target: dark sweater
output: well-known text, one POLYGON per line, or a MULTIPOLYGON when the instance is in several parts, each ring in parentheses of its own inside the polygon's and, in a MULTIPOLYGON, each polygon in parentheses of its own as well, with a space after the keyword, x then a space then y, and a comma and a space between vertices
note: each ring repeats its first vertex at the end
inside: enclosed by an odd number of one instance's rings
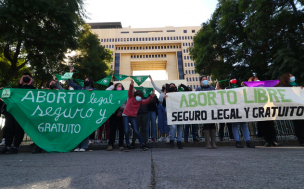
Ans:
POLYGON ((153 111, 158 112, 158 106, 159 102, 157 96, 155 95, 153 99, 148 105, 148 111, 153 111))
MULTIPOLYGON (((144 105, 140 105, 139 110, 138 108, 138 113, 136 114, 148 114, 148 104, 144 105)), ((143 100, 146 100, 148 98, 143 98, 143 100)))

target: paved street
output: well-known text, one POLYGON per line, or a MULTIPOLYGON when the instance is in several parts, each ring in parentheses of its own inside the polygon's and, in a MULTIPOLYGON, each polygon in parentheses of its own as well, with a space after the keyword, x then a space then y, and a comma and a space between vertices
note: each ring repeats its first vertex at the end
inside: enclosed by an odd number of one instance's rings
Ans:
POLYGON ((255 149, 237 149, 234 147, 222 147, 210 150, 200 147, 189 147, 182 150, 165 148, 158 148, 150 149, 146 152, 139 150, 133 150, 128 153, 116 150, 109 152, 102 150, 91 151, 83 153, 79 152, 67 153, 56 153, 52 154, 46 153, 39 154, 21 153, 17 155, 0 155, 0 188, 21 188, 19 189, 35 188, 39 189, 44 188, 108 188, 112 189, 119 188, 170 188, 174 189, 181 188, 291 188, 303 188, 304 174, 304 147, 293 146, 295 147, 287 147, 271 148, 259 147, 255 149))

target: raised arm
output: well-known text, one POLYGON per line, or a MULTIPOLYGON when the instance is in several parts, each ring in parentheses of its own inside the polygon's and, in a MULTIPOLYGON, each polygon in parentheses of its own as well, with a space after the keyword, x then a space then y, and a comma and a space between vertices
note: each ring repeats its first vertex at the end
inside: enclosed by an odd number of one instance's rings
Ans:
POLYGON ((105 90, 114 90, 114 85, 112 85, 105 90))
POLYGON ((70 79, 68 81, 68 85, 71 86, 76 90, 80 90, 83 88, 72 81, 74 80, 70 79))
POLYGON ((134 82, 132 79, 131 82, 128 93, 128 97, 130 98, 134 96, 133 90, 134 82))
POLYGON ((161 89, 157 87, 153 80, 152 79, 151 74, 149 77, 154 88, 156 90, 160 93, 162 93, 161 89))

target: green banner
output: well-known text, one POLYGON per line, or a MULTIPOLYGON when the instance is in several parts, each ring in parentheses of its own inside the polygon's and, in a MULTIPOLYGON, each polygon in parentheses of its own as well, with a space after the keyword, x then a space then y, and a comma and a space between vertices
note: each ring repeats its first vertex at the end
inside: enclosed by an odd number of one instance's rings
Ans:
POLYGON ((114 74, 114 77, 120 81, 121 81, 127 78, 128 77, 130 76, 118 74, 114 74))
POLYGON ((150 76, 130 76, 137 84, 139 86, 150 76))
POLYGON ((24 130, 37 145, 48 152, 68 152, 72 150, 106 121, 127 99, 128 95, 128 91, 90 91, 86 90, 72 91, 44 90, 10 89, 4 88, 5 92, 0 94, 5 94, 7 98, 2 98, 7 106, 7 111, 11 113, 24 130))
POLYGON ((82 87, 84 87, 84 80, 78 79, 73 79, 82 87))
POLYGON ((148 97, 153 90, 153 88, 149 88, 139 87, 133 87, 137 90, 141 90, 143 92, 144 96, 144 97, 148 97))
POLYGON ((95 82, 95 83, 107 86, 109 86, 110 81, 111 83, 112 75, 110 75, 100 80, 95 82))

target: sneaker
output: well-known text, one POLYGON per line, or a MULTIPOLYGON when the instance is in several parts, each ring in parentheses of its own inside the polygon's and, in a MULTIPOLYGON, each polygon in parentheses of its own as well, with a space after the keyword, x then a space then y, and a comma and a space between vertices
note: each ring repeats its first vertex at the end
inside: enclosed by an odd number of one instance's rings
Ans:
POLYGON ((160 142, 164 142, 165 141, 165 137, 161 137, 157 140, 160 142))
POLYGON ((5 138, 3 138, 1 144, 0 142, 0 146, 4 146, 5 144, 5 138))
POLYGON ((80 152, 84 152, 87 151, 83 148, 80 148, 79 151, 80 152))
POLYGON ((75 152, 79 152, 79 148, 75 148, 74 151, 75 152))
POLYGON ((17 154, 18 153, 18 149, 16 147, 12 147, 9 151, 6 152, 6 154, 17 154))
POLYGON ((147 151, 148 149, 145 144, 142 144, 141 147, 143 150, 143 151, 147 151))
POLYGON ((101 143, 101 140, 97 140, 97 143, 101 143))
POLYGON ((113 146, 112 145, 108 145, 107 151, 112 151, 113 150, 113 146))
POLYGON ((166 143, 170 143, 170 137, 168 135, 165 139, 166 143))
POLYGON ((123 151, 124 149, 123 145, 122 147, 121 145, 119 148, 120 151, 123 151))
POLYGON ((129 152, 130 150, 130 146, 128 144, 124 150, 125 152, 129 152))
POLYGON ((157 141, 153 138, 150 140, 153 142, 157 141))

